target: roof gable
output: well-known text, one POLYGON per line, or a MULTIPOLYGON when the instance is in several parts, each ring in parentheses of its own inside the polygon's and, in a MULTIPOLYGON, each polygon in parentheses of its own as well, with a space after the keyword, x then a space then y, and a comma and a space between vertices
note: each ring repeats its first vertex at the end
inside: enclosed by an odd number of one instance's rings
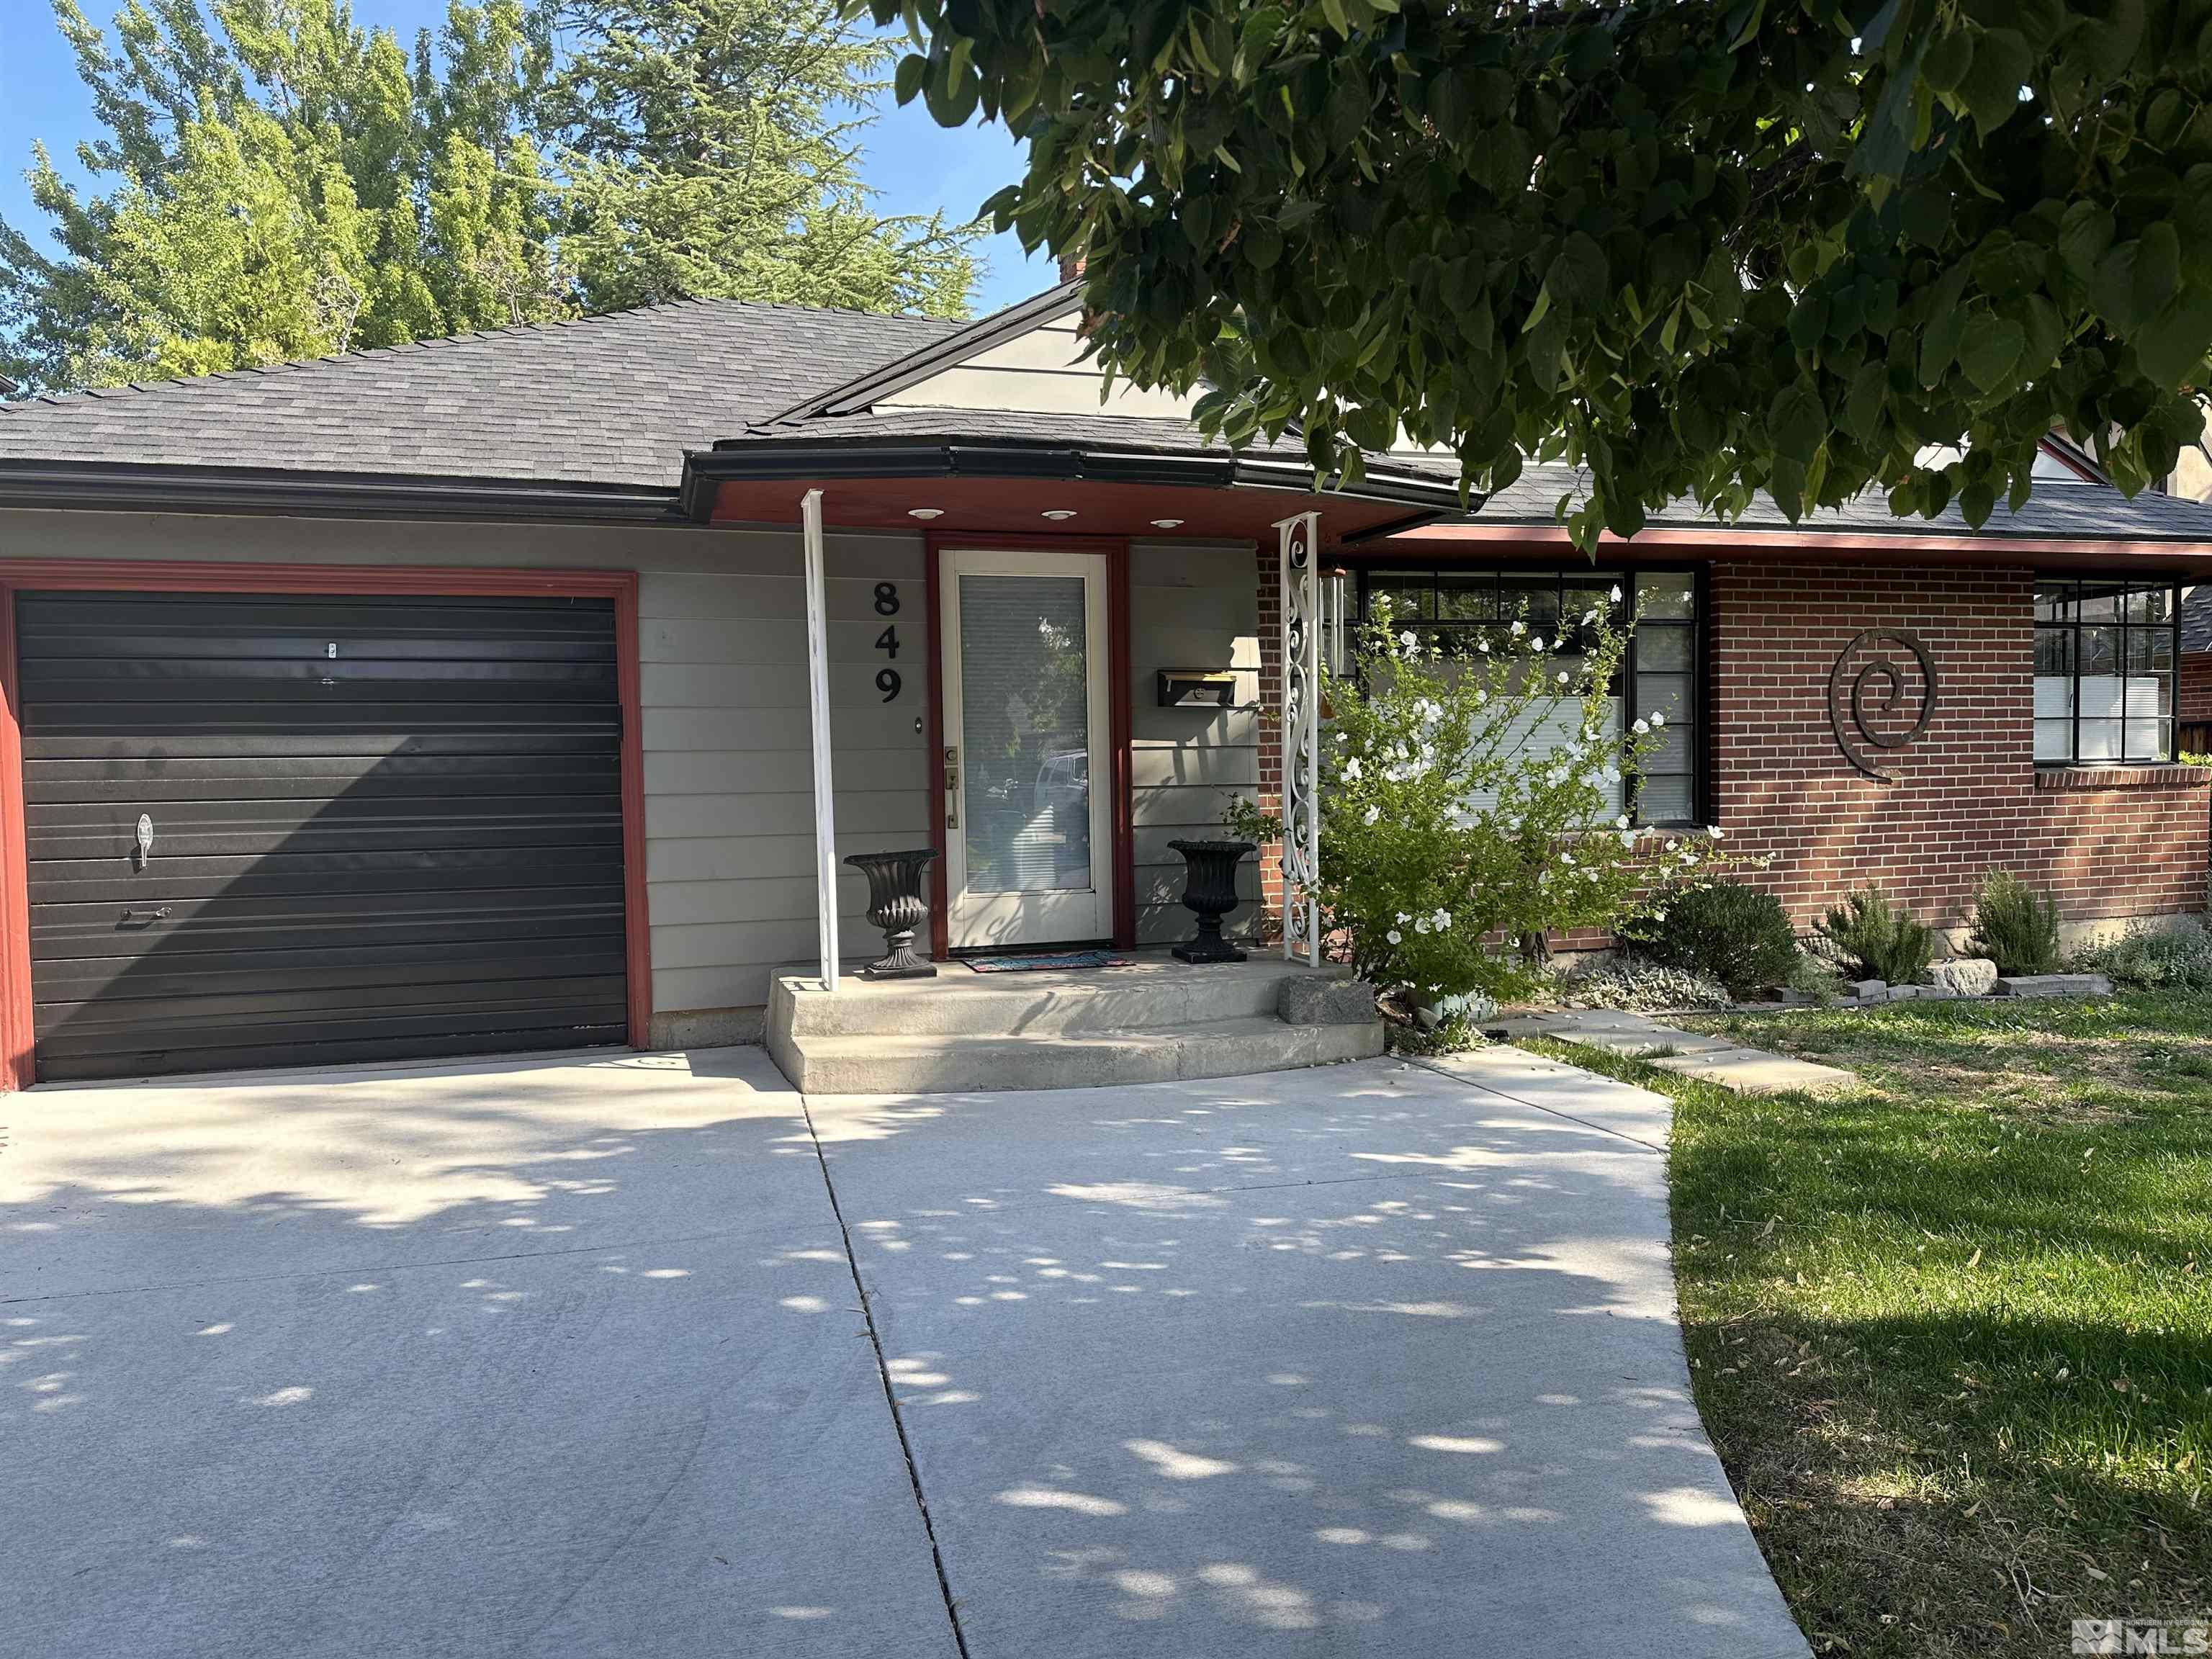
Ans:
POLYGON ((1010 415, 1106 416, 1189 422, 1196 398, 1117 383, 1105 397, 1104 372, 1089 359, 1080 329, 1080 280, 1070 280, 892 362, 805 399, 760 425, 792 428, 890 410, 943 409, 1010 415))

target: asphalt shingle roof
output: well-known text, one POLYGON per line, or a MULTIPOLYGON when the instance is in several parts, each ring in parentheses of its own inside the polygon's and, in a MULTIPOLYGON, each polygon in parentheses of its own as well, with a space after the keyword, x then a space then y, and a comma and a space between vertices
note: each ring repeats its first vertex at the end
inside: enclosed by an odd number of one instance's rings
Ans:
MULTIPOLYGON (((973 325, 940 319, 726 301, 678 302, 564 323, 532 325, 189 380, 0 403, 0 460, 125 463, 674 489, 683 477, 685 451, 777 441, 1015 439, 1081 447, 1189 453, 1223 449, 1183 419, 884 404, 863 413, 757 426, 822 390, 945 341, 973 325)), ((2018 514, 1999 508, 1982 535, 2212 542, 2212 506, 2147 494, 2132 501, 2097 483, 2044 481, 2018 514)), ((1557 500, 1576 486, 1571 468, 1536 465, 1480 508, 1478 521, 1551 526, 1557 500)), ((1966 533, 1955 507, 1935 522, 1893 517, 1881 497, 1869 495, 1798 527, 1887 534, 1966 533)), ((1449 460, 1399 455, 1376 459, 1376 468, 1455 481, 1449 460)), ((1656 526, 1711 526, 1715 522, 1686 501, 1653 516, 1656 526)), ((1788 521, 1762 498, 1736 523, 1743 528, 1788 530, 1788 521)), ((1253 447, 1278 459, 1303 453, 1295 438, 1253 447)))
MULTIPOLYGON (((2087 480, 2067 481, 2038 478, 2033 495, 2015 514, 2001 503, 1979 533, 1986 538, 2172 540, 2212 544, 2212 506, 2146 491, 2131 501, 2113 487, 2087 480)), ((1837 508, 1809 515, 1793 527, 1802 531, 1903 535, 1972 535, 1954 503, 1936 520, 1896 516, 1880 493, 1868 493, 1837 508)), ((1559 465, 1530 465, 1513 485, 1488 499, 1476 515, 1478 521, 1550 525, 1560 495, 1577 489, 1577 470, 1559 465)), ((1690 501, 1680 501, 1651 516, 1651 525, 1669 527, 1713 527, 1717 522, 1690 501)), ((1734 525, 1741 528, 1789 530, 1794 526, 1771 501, 1762 495, 1734 525)))
POLYGON ((890 361, 945 337, 964 325, 941 319, 708 300, 667 304, 564 323, 530 325, 285 365, 0 404, 0 458, 546 481, 674 489, 688 449, 702 447, 856 368, 890 361))
POLYGON ((2185 652, 2212 652, 2212 582, 2192 586, 2185 595, 2180 613, 2182 647, 2185 652))

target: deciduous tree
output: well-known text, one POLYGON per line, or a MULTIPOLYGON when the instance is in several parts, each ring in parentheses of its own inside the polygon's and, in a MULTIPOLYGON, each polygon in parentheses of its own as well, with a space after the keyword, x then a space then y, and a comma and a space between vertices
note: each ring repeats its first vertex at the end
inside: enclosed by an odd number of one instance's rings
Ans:
POLYGON ((1792 517, 1876 488, 1900 511, 1932 514, 1955 500, 1972 524, 2027 493, 2037 442, 2057 422, 2090 445, 2128 489, 2162 475, 2200 429, 2212 331, 2212 0, 869 0, 879 22, 908 19, 915 47, 897 66, 897 89, 954 125, 981 111, 1028 137, 1028 172, 989 205, 1030 246, 1084 254, 1098 356, 1121 375, 1185 388, 1206 381, 1204 417, 1234 440, 1301 428, 1317 468, 1357 471, 1358 452, 1409 439, 1455 452, 1475 489, 1502 488, 1532 455, 1579 464, 1587 489, 1560 505, 1580 539, 1634 532, 1661 503, 1686 495, 1733 512, 1765 490, 1792 517))

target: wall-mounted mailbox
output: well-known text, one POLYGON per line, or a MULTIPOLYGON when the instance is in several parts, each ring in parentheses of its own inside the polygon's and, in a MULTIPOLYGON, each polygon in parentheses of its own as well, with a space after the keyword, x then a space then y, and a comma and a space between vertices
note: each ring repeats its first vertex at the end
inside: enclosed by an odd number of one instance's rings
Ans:
POLYGON ((1195 669, 1161 669, 1158 674, 1158 701, 1160 707, 1190 707, 1227 708, 1234 705, 1236 676, 1233 672, 1195 669))

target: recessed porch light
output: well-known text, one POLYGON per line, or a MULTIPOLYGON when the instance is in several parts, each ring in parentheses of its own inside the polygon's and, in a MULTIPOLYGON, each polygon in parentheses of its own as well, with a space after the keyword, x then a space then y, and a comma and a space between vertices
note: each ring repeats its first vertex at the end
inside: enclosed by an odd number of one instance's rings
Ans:
POLYGON ((1078 516, 1074 509, 1044 509, 1041 516, 1051 521, 1062 521, 1078 516))
POLYGON ((1150 521, 1152 527, 1166 530, 1171 530, 1181 526, 1186 521, 1180 518, 1162 518, 1150 521))
POLYGON ((933 507, 917 507, 908 510, 908 516, 917 520, 930 520, 942 516, 944 509, 933 507))

